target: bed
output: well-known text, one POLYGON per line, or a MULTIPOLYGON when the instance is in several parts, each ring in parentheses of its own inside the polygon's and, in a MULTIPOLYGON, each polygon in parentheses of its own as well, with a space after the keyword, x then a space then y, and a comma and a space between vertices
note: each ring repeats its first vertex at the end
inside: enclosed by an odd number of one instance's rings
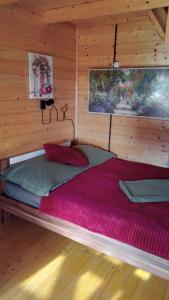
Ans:
MULTIPOLYGON (((168 169, 160 168, 132 162, 125 161, 115 158, 108 157, 104 161, 100 161, 81 171, 65 183, 52 191, 48 196, 43 196, 39 210, 27 204, 16 201, 5 195, 0 195, 0 206, 2 219, 5 211, 37 224, 74 240, 109 255, 115 256, 130 264, 142 268, 168 280, 169 276, 169 203, 162 204, 140 205, 134 205, 128 202, 123 194, 119 194, 117 183, 120 178, 132 179, 138 176, 138 179, 155 177, 156 178, 169 178, 169 173, 168 169), (113 201, 106 195, 101 193, 101 182, 105 185, 104 188, 108 194, 111 189, 116 199, 120 196, 118 204, 112 208, 113 201), (142 224, 147 236, 144 238, 140 238, 142 224), (95 180, 94 187, 91 191, 91 183, 93 177, 95 180), (54 212, 53 216, 50 215, 51 205, 54 212), (128 235, 120 228, 127 228, 128 235), (148 219, 146 222, 146 217, 151 219, 151 223, 148 219), (141 218, 137 219, 140 214, 141 208, 141 218), (55 208, 56 198, 58 203, 55 208), (95 211, 93 216, 90 211, 95 211), (100 219, 102 226, 99 226, 100 219), (142 241, 146 238, 146 243, 142 241), (99 196, 99 202, 96 201, 99 196), (137 222, 137 226, 133 225, 137 222), (114 227, 116 229, 113 233, 114 227), (80 215, 80 218, 76 218, 80 215)), ((1 169, 6 169, 7 161, 1 161, 1 169)))

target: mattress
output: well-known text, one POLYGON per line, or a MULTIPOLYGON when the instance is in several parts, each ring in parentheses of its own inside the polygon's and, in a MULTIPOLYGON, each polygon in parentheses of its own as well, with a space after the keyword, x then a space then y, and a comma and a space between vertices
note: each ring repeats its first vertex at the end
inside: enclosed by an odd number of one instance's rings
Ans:
POLYGON ((5 184, 4 193, 5 195, 18 201, 33 207, 36 208, 38 208, 40 204, 41 198, 40 196, 37 196, 25 190, 19 186, 13 183, 6 181, 5 184))

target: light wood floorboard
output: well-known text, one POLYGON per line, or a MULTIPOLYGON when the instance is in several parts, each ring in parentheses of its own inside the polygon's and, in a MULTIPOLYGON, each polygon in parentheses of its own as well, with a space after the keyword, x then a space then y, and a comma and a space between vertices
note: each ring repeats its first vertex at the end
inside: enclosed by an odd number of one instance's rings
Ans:
POLYGON ((101 254, 77 243, 44 229, 14 217, 5 224, 0 225, 0 300, 24 300, 28 299, 35 300, 115 300, 169 300, 169 282, 168 282, 140 269, 134 268, 119 260, 101 254))

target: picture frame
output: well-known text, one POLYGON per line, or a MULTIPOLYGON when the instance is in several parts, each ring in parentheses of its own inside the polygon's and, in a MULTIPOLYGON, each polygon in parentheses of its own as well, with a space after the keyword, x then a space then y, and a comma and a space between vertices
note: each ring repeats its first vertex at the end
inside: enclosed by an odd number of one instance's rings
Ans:
POLYGON ((29 78, 29 99, 46 99, 53 98, 53 57, 48 55, 37 53, 32 52, 28 52, 28 58, 29 78))
POLYGON ((169 119, 169 67, 155 67, 149 68, 127 68, 105 69, 89 69, 89 81, 88 112, 95 113, 114 115, 145 117, 167 119, 169 119))

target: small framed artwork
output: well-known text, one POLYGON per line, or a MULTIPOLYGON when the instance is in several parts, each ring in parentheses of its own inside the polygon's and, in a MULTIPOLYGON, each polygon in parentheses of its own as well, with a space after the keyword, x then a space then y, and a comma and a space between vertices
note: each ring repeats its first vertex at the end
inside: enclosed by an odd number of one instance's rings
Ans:
POLYGON ((53 57, 47 55, 30 52, 28 54, 29 74, 29 98, 32 99, 44 99, 53 98, 53 57))

